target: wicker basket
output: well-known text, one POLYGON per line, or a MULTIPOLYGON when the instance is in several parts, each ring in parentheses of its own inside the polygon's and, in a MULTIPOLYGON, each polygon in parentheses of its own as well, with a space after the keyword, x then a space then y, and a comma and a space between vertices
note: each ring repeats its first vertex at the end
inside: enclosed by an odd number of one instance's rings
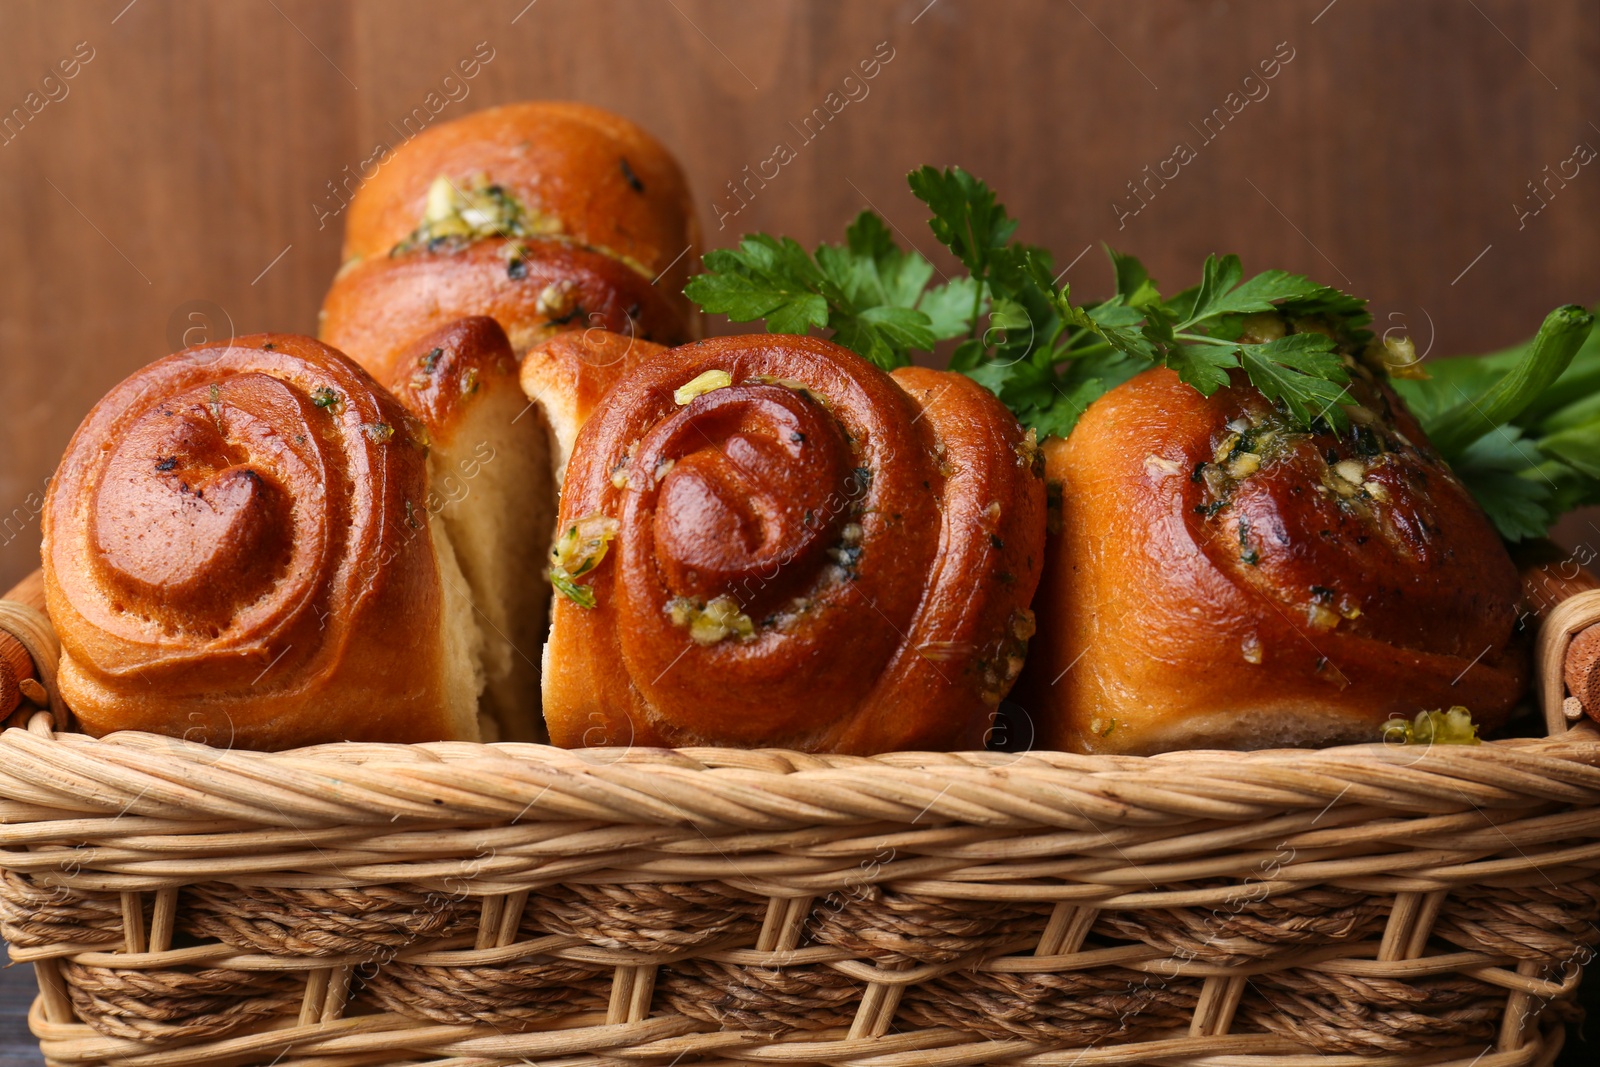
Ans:
MULTIPOLYGON (((547 1064, 1174 1065, 1303 1067, 1354 1064, 1548 1065, 1556 1056, 1600 913, 1600 733, 1563 717, 1559 665, 1571 634, 1600 616, 1600 593, 1563 605, 1544 628, 1539 652, 1553 737, 1468 746, 1392 747, 1124 758, 1047 753, 892 754, 872 759, 730 749, 565 751, 532 745, 337 745, 277 754, 222 750, 139 733, 98 740, 55 728, 59 707, 0 735, 0 925, 14 960, 33 962, 41 989, 29 1019, 50 1064, 181 1065, 547 1064)), ((28 643, 52 695, 53 639, 37 611, 1 604, 0 623, 28 643)))

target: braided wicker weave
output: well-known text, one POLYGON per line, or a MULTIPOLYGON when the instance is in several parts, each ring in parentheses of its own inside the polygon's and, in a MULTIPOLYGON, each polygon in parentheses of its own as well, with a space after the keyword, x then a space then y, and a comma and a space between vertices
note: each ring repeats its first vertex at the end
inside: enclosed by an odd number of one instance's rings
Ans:
MULTIPOLYGON (((339 745, 275 754, 229 751, 138 733, 98 740, 54 726, 63 711, 36 710, 0 738, 0 923, 14 960, 33 962, 41 989, 29 1019, 50 1064, 183 1065, 547 1064, 1166 1065, 1269 1067, 1426 1063, 1537 1067, 1556 1057, 1580 971, 1600 935, 1600 734, 1587 722, 1568 731, 1558 682, 1544 697, 1556 736, 1480 745, 1095 758, 1058 753, 891 754, 874 759, 726 749, 566 751, 530 745, 339 745)), ((0 604, 0 625, 24 636, 53 695, 53 645, 38 613, 0 604)), ((1540 660, 1558 665, 1572 634, 1600 617, 1600 598, 1591 595, 1544 628, 1540 660)))

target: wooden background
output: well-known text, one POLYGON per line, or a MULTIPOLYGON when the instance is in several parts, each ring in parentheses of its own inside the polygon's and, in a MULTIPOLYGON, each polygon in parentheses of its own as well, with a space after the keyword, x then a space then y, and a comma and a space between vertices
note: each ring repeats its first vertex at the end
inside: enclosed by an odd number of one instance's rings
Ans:
MULTIPOLYGON (((25 109, 0 146, 0 589, 37 564, 37 496, 76 424, 99 395, 134 368, 181 346, 186 328, 313 331, 319 299, 336 266, 339 235, 330 189, 431 98, 439 122, 494 103, 537 97, 580 99, 620 111, 657 133, 688 166, 710 245, 752 228, 834 240, 858 209, 873 204, 919 247, 935 247, 902 177, 914 165, 959 163, 997 185, 1030 240, 1051 246, 1079 294, 1107 286, 1101 240, 1139 254, 1171 289, 1190 283, 1208 251, 1239 251, 1249 266, 1299 269, 1372 298, 1381 326, 1405 327, 1436 355, 1499 346, 1529 333, 1552 305, 1600 299, 1600 165, 1550 181, 1580 142, 1600 149, 1600 5, 1593 0, 1335 0, 1127 3, 1104 0, 899 0, 803 3, 798 0, 485 0, 477 3, 281 0, 6 0, 0 3, 0 117, 25 109), (737 214, 727 187, 782 143, 798 155, 737 214), (1183 143, 1196 155, 1134 215, 1130 191, 1183 143), (833 93, 849 102, 812 141, 794 128, 833 93), (494 54, 474 80, 445 83, 456 64, 484 47, 494 54), (893 56, 871 82, 845 81, 880 47, 893 56), (91 54, 63 81, 59 62, 91 54), (1260 80, 1260 62, 1277 58, 1276 77, 1260 80)), ((1600 534, 1582 522, 1568 525, 1568 540, 1600 534)))
POLYGON ((1600 300, 1600 165, 1551 180, 1580 142, 1600 149, 1600 3, 1467 0, 1116 3, 1111 0, 893 0, 817 3, 727 0, 487 0, 477 3, 281 0, 5 0, 0 9, 0 116, 49 101, 0 145, 0 588, 37 564, 37 496, 79 419, 106 389, 139 365, 181 346, 186 327, 312 331, 321 294, 336 265, 340 223, 331 189, 431 100, 438 122, 488 104, 537 97, 581 99, 620 111, 657 133, 687 164, 711 245, 754 227, 831 240, 869 202, 926 251, 935 247, 902 176, 915 165, 959 163, 996 184, 1030 239, 1051 246, 1079 294, 1107 285, 1101 240, 1138 253, 1172 289, 1193 281, 1206 252, 1238 250, 1249 267, 1292 267, 1373 298, 1382 326, 1405 326, 1437 354, 1502 345, 1530 332, 1555 303, 1600 300), (798 155, 741 210, 727 187, 782 143, 798 155), (1183 143, 1196 155, 1140 209, 1130 193, 1183 143), (811 142, 795 130, 832 92, 848 103, 811 142), (445 83, 456 63, 483 47, 494 54, 475 79, 445 83), (893 56, 871 82, 844 80, 879 49, 893 56), (43 79, 76 51, 92 56, 70 81, 43 79), (1545 182, 1547 206, 1525 219, 1530 183, 1545 182), (1288 56, 1265 81, 1259 63, 1288 56))

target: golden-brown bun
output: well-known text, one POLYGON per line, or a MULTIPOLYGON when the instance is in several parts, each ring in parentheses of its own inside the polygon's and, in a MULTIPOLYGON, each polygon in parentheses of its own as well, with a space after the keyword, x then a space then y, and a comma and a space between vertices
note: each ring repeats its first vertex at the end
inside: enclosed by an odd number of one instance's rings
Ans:
POLYGON ((1033 623, 1026 606, 1037 583, 1044 532, 1044 491, 1031 441, 995 397, 962 375, 918 369, 885 374, 842 347, 809 337, 760 335, 710 340, 657 354, 619 382, 581 430, 563 490, 555 560, 572 571, 593 608, 558 595, 545 659, 544 709, 554 743, 566 746, 723 744, 861 753, 980 745, 997 705, 1016 677, 1033 623), (574 555, 569 540, 599 530, 615 532, 607 553, 574 555))
POLYGON ((442 521, 459 563, 475 614, 470 623, 481 630, 484 667, 483 732, 485 739, 536 741, 545 739, 539 704, 539 654, 548 624, 549 588, 542 575, 555 519, 555 489, 552 481, 549 430, 540 411, 525 400, 518 378, 518 365, 505 334, 492 318, 478 317, 458 321, 419 339, 384 383, 427 428, 430 443, 428 513, 442 521))
POLYGON ((1297 433, 1242 378, 1206 399, 1167 369, 1148 370, 1094 401, 1069 438, 1046 443, 1046 479, 1060 494, 1059 531, 1054 520, 1037 606, 1040 633, 1019 695, 1046 748, 1140 754, 1183 748, 1255 748, 1377 741, 1385 718, 1462 704, 1486 731, 1500 725, 1523 689, 1528 666, 1510 645, 1520 593, 1517 572, 1496 532, 1388 386, 1359 366, 1350 391, 1360 403, 1347 433, 1297 433))
POLYGON ((521 384, 525 395, 538 406, 551 427, 555 484, 560 487, 579 431, 601 399, 612 386, 665 349, 661 345, 600 329, 560 333, 530 349, 521 364, 521 384))
POLYGON ((680 294, 692 263, 683 254, 694 241, 694 211, 684 173, 666 148, 633 122, 599 108, 572 102, 525 102, 486 109, 431 127, 403 145, 358 192, 350 205, 343 252, 343 260, 383 258, 416 229, 431 184, 441 175, 463 183, 481 175, 506 189, 531 213, 560 226, 554 233, 632 264, 649 280, 672 268, 662 282, 668 292, 680 294))
POLYGON ((343 355, 306 337, 266 334, 185 350, 138 371, 98 403, 72 439, 47 498, 44 514, 44 572, 49 611, 63 645, 60 690, 88 733, 143 729, 223 746, 275 749, 346 739, 408 742, 477 737, 475 656, 465 600, 449 591, 463 584, 447 543, 428 519, 426 453, 422 429, 386 391, 343 355))
POLYGON ((416 338, 466 316, 487 315, 503 325, 518 356, 542 340, 565 331, 601 328, 647 340, 677 343, 694 336, 685 312, 662 285, 653 285, 625 265, 596 252, 559 244, 542 245, 521 258, 515 276, 508 266, 507 250, 523 248, 527 243, 489 237, 455 251, 420 252, 353 263, 342 270, 325 297, 319 334, 325 342, 349 353, 380 378, 405 357, 416 338))
POLYGON ((431 128, 401 147, 353 197, 347 221, 344 264, 324 302, 319 335, 380 375, 418 335, 468 315, 490 315, 505 328, 517 354, 556 331, 597 327, 665 344, 679 343, 698 335, 699 320, 681 290, 697 259, 695 218, 683 172, 665 149, 637 126, 602 110, 571 103, 525 103, 494 108, 431 128), (495 204, 515 203, 520 213, 514 227, 493 214, 471 234, 419 240, 432 188, 440 178, 463 197, 480 188, 495 190, 495 204))

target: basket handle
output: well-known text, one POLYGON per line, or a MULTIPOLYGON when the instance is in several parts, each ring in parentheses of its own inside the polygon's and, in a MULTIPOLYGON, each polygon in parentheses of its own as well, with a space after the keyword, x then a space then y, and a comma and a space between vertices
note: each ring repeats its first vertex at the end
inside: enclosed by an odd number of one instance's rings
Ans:
POLYGON ((60 646, 45 611, 44 587, 40 571, 35 571, 0 599, 0 721, 9 718, 27 695, 34 704, 43 704, 55 713, 57 722, 63 722, 63 707, 56 686, 56 669, 60 654, 60 646))
POLYGON ((1600 623, 1600 589, 1593 589, 1572 595, 1555 606, 1545 618, 1538 633, 1535 654, 1536 683, 1548 733, 1554 737, 1564 735, 1577 719, 1583 718, 1584 710, 1580 705, 1576 715, 1571 714, 1566 683, 1566 663, 1569 650, 1575 638, 1590 627, 1600 623))

